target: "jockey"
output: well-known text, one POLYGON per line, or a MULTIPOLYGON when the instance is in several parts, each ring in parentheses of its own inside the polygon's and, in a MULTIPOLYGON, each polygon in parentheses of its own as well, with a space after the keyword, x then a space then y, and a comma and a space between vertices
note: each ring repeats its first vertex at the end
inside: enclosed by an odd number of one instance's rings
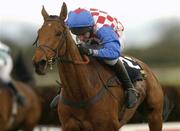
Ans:
POLYGON ((69 12, 68 17, 66 23, 70 30, 71 30, 72 34, 76 35, 76 39, 79 44, 78 45, 79 50, 81 54, 84 54, 90 56, 96 57, 103 60, 105 63, 111 66, 113 70, 116 74, 120 81, 122 81, 126 91, 126 96, 125 101, 127 108, 132 108, 136 105, 138 93, 135 89, 123 64, 119 59, 121 55, 121 51, 122 43, 121 41, 122 35, 124 28, 123 26, 116 18, 112 17, 105 12, 101 11, 97 9, 90 9, 89 11, 85 9, 78 8, 78 9, 69 12), (93 41, 96 41, 96 43, 101 44, 103 48, 97 49, 91 48, 87 45, 91 45, 93 41))
POLYGON ((10 50, 10 48, 6 45, 0 41, 0 77, 1 83, 2 81, 5 85, 6 86, 10 88, 15 96, 18 103, 23 106, 24 104, 25 106, 25 98, 20 94, 19 93, 14 84, 12 81, 12 79, 10 75, 13 67, 13 64, 11 55, 9 54, 10 50))

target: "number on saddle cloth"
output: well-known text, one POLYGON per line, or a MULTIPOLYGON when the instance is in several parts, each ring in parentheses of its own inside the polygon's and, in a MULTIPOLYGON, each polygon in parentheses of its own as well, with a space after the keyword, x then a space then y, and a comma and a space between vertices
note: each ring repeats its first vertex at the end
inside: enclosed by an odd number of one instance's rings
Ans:
POLYGON ((136 62, 138 61, 136 61, 130 57, 125 56, 121 56, 119 59, 121 60, 125 67, 127 71, 132 82, 141 81, 145 79, 145 74, 143 68, 136 62))

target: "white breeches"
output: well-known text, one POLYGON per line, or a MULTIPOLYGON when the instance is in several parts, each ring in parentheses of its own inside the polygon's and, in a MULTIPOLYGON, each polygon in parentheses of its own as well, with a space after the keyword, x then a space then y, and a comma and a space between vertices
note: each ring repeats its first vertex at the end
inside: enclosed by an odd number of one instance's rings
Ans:
POLYGON ((7 83, 11 81, 11 72, 13 67, 13 63, 12 59, 10 55, 5 53, 0 53, 1 57, 0 55, 0 78, 3 82, 7 83))
POLYGON ((115 65, 117 62, 119 58, 112 60, 104 60, 105 63, 111 66, 115 65))

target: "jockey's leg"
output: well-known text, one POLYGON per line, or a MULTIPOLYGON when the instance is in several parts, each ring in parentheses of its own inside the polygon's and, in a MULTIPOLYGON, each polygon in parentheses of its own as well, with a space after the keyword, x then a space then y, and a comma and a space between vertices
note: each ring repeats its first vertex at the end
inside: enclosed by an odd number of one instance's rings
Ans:
POLYGON ((137 99, 138 95, 138 91, 134 88, 134 86, 131 81, 128 74, 126 69, 123 63, 119 60, 118 60, 116 64, 112 67, 116 74, 119 80, 121 81, 125 88, 126 92, 126 97, 125 99, 127 108, 133 108, 136 104, 138 97, 137 99))

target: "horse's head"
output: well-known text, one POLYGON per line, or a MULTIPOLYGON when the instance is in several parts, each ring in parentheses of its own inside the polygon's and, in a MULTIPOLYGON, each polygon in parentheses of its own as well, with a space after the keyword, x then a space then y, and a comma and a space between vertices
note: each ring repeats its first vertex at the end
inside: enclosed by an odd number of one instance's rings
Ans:
POLYGON ((36 47, 36 49, 33 58, 33 64, 37 73, 41 75, 44 75, 48 66, 52 67, 53 63, 54 64, 57 57, 58 56, 63 55, 65 52, 65 46, 66 28, 64 20, 66 19, 67 15, 67 8, 65 3, 63 3, 63 7, 62 5, 60 16, 49 15, 46 11, 44 7, 43 7, 41 12, 44 19, 44 22, 42 26, 38 31, 38 36, 34 44, 36 47))

